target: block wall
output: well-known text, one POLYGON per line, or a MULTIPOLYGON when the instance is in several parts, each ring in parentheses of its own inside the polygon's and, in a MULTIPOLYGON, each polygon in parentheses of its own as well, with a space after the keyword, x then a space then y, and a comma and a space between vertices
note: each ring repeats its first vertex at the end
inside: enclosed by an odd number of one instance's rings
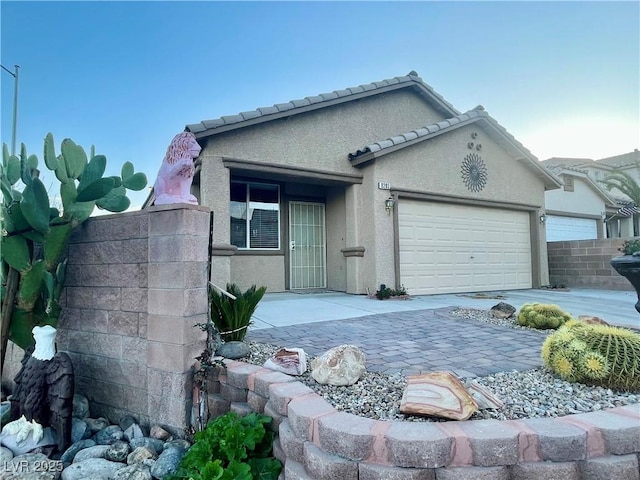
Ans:
MULTIPOLYGON (((157 206, 143 211, 91 218, 75 231, 69 243, 67 276, 62 297, 63 312, 58 325, 57 350, 68 352, 73 361, 77 393, 89 398, 92 417, 105 416, 116 423, 123 414, 132 414, 143 424, 163 424, 179 434, 190 423, 192 370, 195 359, 204 349, 205 337, 203 331, 193 325, 207 321, 207 279, 210 214, 208 208, 186 205, 157 206)), ((19 369, 23 351, 11 344, 3 379, 11 379, 19 369)))
POLYGON ((619 250, 625 239, 617 238, 610 239, 568 241, 548 242, 547 246, 550 282, 551 285, 563 285, 567 287, 574 287, 617 290, 633 290, 631 284, 611 267, 610 259, 621 254, 619 250))

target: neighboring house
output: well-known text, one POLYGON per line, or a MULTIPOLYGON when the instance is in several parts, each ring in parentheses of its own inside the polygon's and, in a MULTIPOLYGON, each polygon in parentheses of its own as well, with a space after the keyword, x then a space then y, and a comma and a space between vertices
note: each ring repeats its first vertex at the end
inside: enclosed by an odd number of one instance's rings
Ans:
MULTIPOLYGON (((637 149, 632 152, 620 155, 595 160, 582 158, 561 158, 555 157, 542 161, 545 166, 552 170, 564 168, 585 173, 599 187, 604 188, 603 183, 607 176, 616 171, 626 172, 640 184, 640 153, 637 149)), ((607 238, 640 236, 640 215, 630 203, 630 199, 616 188, 607 192, 609 198, 614 200, 616 204, 616 209, 607 208, 605 221, 607 238)), ((561 210, 566 214, 573 213, 577 216, 583 216, 584 208, 573 209, 568 205, 561 210)), ((573 195, 574 201, 569 205, 580 205, 579 195, 573 195)), ((557 198, 558 193, 551 194, 547 192, 547 197, 557 198)), ((591 213, 595 216, 596 210, 592 209, 591 213)), ((586 196, 584 202, 591 202, 586 196)), ((547 203, 547 209, 552 209, 547 203)))
POLYGON ((544 212, 544 191, 561 187, 561 182, 480 106, 461 114, 413 72, 404 76, 188 125, 186 129, 194 133, 203 149, 198 159, 193 188, 201 203, 213 210, 212 282, 223 287, 228 280, 244 287, 252 284, 265 285, 270 292, 301 289, 328 289, 360 294, 375 291, 381 283, 393 287, 405 286, 411 295, 527 288, 548 284, 545 230, 540 220, 544 212))
POLYGON ((552 190, 545 192, 546 222, 546 238, 548 242, 606 238, 605 220, 615 215, 619 208, 615 200, 599 186, 594 181, 586 172, 570 167, 561 167, 557 166, 548 168, 562 179, 563 189, 552 190))

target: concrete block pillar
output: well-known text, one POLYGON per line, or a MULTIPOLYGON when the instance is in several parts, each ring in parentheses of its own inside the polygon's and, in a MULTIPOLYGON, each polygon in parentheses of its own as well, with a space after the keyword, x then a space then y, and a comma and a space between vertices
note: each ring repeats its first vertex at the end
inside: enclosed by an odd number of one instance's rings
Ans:
POLYGON ((209 234, 211 227, 211 211, 206 207, 178 204, 149 207, 149 239, 147 347, 146 351, 149 417, 152 423, 161 423, 173 428, 179 433, 189 424, 191 407, 192 367, 196 357, 204 351, 206 337, 205 333, 193 325, 206 322, 208 306, 207 281, 209 234))

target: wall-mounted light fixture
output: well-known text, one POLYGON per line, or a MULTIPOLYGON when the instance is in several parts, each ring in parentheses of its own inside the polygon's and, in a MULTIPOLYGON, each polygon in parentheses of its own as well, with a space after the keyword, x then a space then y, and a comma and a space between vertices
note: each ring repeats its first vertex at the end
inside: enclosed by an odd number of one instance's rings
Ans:
POLYGON ((546 220, 546 216, 544 213, 539 216, 539 220, 540 224, 544 224, 546 220))
POLYGON ((388 214, 390 214, 395 205, 395 199, 391 196, 385 200, 385 209, 387 210, 388 214))

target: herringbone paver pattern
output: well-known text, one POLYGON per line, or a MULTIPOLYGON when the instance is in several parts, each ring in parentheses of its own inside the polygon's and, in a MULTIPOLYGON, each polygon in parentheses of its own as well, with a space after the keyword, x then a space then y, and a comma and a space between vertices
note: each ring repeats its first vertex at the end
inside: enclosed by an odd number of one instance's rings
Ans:
POLYGON ((372 371, 409 375, 440 370, 452 370, 460 376, 482 376, 504 371, 525 370, 541 366, 540 349, 546 333, 520 329, 514 329, 461 318, 450 315, 451 308, 434 310, 425 310, 372 315, 353 319, 329 321, 249 331, 246 340, 274 344, 278 346, 303 348, 309 355, 318 356, 330 348, 343 344, 352 344, 363 350, 367 359, 367 368, 372 371))

